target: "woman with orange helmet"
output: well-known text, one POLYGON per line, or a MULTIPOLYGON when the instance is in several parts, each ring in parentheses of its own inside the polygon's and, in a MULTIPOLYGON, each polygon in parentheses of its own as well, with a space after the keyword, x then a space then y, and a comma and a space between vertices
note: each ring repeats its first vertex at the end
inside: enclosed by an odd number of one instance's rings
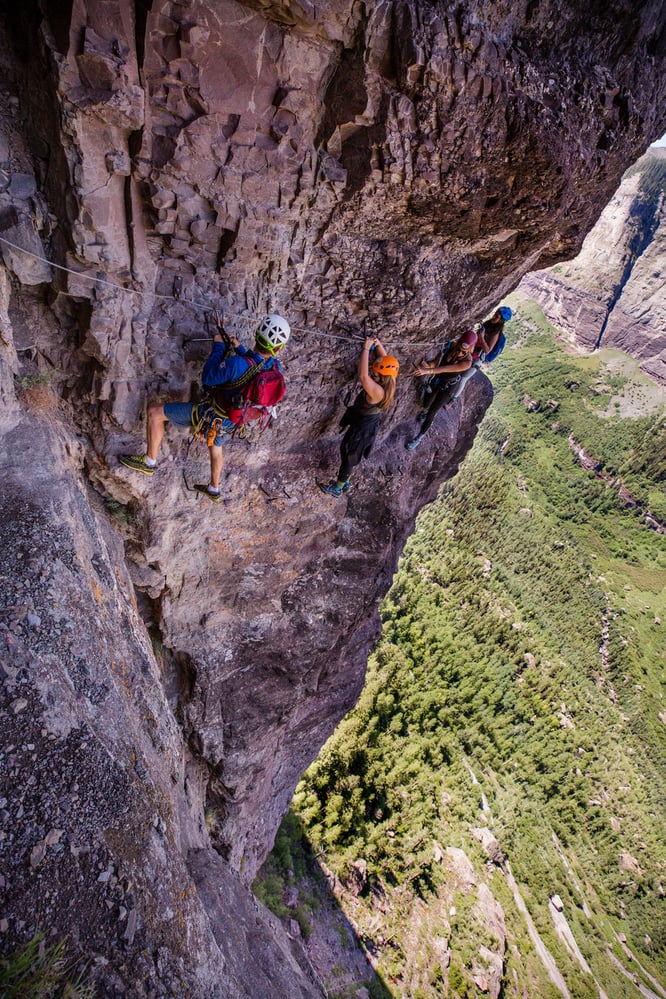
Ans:
POLYGON ((318 488, 329 495, 338 496, 348 492, 350 487, 349 479, 352 469, 370 454, 375 439, 382 412, 389 407, 394 398, 399 365, 397 358, 388 354, 378 338, 369 336, 364 342, 357 368, 358 377, 362 388, 353 404, 347 408, 340 422, 340 427, 346 430, 341 443, 341 463, 337 478, 326 482, 317 481, 318 488), (372 348, 376 353, 374 360, 369 361, 372 348))
POLYGON ((463 375, 472 365, 473 353, 478 337, 476 331, 468 330, 445 350, 439 362, 423 362, 414 369, 412 375, 418 377, 426 375, 435 377, 432 383, 432 395, 430 395, 427 411, 420 416, 422 423, 419 433, 405 445, 408 450, 413 450, 420 444, 431 425, 438 410, 451 402, 456 394, 457 387, 463 375))

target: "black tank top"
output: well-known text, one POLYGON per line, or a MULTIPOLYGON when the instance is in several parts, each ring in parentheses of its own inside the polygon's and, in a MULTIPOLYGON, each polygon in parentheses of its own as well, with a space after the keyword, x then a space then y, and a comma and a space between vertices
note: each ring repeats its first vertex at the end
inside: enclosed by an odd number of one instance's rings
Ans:
POLYGON ((380 405, 376 403, 370 403, 367 399, 365 390, 361 390, 351 407, 360 417, 366 417, 380 414, 381 410, 380 405))

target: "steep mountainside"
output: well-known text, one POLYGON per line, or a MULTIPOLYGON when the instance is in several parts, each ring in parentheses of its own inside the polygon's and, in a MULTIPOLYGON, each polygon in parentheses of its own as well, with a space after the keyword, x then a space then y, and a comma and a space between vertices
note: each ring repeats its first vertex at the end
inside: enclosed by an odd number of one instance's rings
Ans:
POLYGON ((551 323, 574 343, 588 350, 601 346, 618 348, 640 359, 642 369, 666 386, 666 149, 654 146, 638 163, 627 171, 618 190, 585 240, 579 255, 573 261, 526 275, 520 289, 540 304, 551 323))
POLYGON ((294 942, 279 936, 245 888, 268 851, 300 774, 362 689, 367 651, 378 630, 376 610, 419 509, 456 470, 492 397, 488 381, 479 378, 416 455, 402 447, 415 426, 416 387, 404 375, 412 362, 471 319, 479 319, 529 270, 574 253, 624 171, 666 127, 666 27, 662 3, 502 4, 336 0, 244 0, 93 0, 68 4, 29 0, 6 11, 0 90, 0 450, 3 468, 3 631, 6 655, 3 695, 3 950, 10 950, 38 929, 68 935, 73 953, 86 955, 108 994, 266 996, 316 995, 319 988, 291 955, 294 942), (262 313, 280 310, 292 324, 294 337, 284 352, 289 391, 276 425, 251 446, 237 439, 226 448, 225 502, 213 508, 183 488, 182 468, 195 483, 206 474, 206 454, 170 428, 152 479, 119 467, 117 453, 141 448, 146 399, 185 399, 198 390, 205 316, 215 303, 226 309, 229 328, 248 341, 262 313), (372 461, 355 475, 353 492, 337 501, 319 495, 313 481, 336 468, 339 418, 365 329, 382 335, 404 364, 397 402, 385 419, 372 461))
MULTIPOLYGON (((318 934, 321 917, 285 861, 285 833, 294 841, 303 827, 312 850, 378 977, 374 995, 428 998, 477 995, 630 999, 639 984, 644 996, 666 996, 666 737, 664 628, 666 624, 666 433, 662 391, 644 400, 645 412, 625 419, 615 409, 616 399, 639 396, 631 378, 618 378, 614 352, 601 351, 592 359, 564 353, 531 302, 533 318, 520 306, 511 327, 510 345, 491 367, 496 395, 471 452, 457 476, 418 520, 382 609, 383 633, 370 659, 366 684, 359 700, 297 787, 291 816, 261 877, 260 893, 273 903, 264 880, 270 872, 286 880, 282 899, 298 900, 318 934)), ((350 961, 345 985, 369 980, 369 970, 350 961)), ((336 972, 322 960, 319 968, 336 995, 336 972)))

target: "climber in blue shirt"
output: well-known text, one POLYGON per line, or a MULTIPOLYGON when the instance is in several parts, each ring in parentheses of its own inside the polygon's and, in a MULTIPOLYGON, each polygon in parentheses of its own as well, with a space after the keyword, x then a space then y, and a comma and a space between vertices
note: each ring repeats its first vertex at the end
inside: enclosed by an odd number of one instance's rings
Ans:
MULTIPOLYGON (((221 335, 216 334, 211 352, 204 365, 202 376, 202 383, 205 388, 216 386, 228 382, 236 380, 247 370, 248 363, 264 363, 266 359, 262 354, 244 347, 235 337, 228 337, 228 343, 224 341, 221 335), (229 354, 229 345, 233 349, 233 353, 229 354)), ((276 358, 275 363, 279 363, 276 358)))
MULTIPOLYGON (((205 390, 236 381, 252 366, 261 365, 266 369, 276 365, 282 370, 276 355, 289 339, 290 328, 286 320, 277 315, 269 315, 263 319, 256 332, 254 348, 248 349, 242 346, 236 337, 215 333, 212 350, 203 370, 202 380, 205 390)), ((152 477, 157 467, 157 457, 167 422, 180 426, 194 428, 198 426, 206 410, 213 404, 209 401, 201 403, 184 403, 150 404, 147 415, 147 445, 145 455, 121 454, 118 460, 126 467, 152 477)), ((210 457, 210 482, 206 484, 194 484, 194 490, 216 503, 221 501, 219 485, 223 463, 222 447, 237 424, 221 415, 212 424, 213 430, 207 439, 210 457)))

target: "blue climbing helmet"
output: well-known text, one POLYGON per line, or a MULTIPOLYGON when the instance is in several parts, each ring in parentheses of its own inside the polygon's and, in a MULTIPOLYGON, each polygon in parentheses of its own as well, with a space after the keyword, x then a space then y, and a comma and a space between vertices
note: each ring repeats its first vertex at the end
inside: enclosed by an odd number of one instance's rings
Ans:
POLYGON ((513 314, 511 308, 505 306, 501 306, 497 310, 501 316, 504 322, 508 322, 512 317, 513 314))

